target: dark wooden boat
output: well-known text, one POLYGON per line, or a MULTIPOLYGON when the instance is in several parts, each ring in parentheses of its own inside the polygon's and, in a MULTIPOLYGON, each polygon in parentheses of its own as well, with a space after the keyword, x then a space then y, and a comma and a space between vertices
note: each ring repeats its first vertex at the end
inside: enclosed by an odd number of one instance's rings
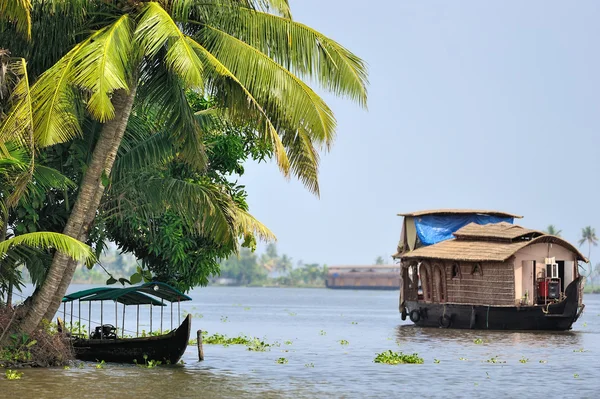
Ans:
POLYGON ((72 342, 77 359, 87 361, 100 361, 122 363, 134 363, 143 364, 150 360, 159 361, 165 364, 176 364, 182 357, 188 345, 191 328, 191 315, 188 314, 177 329, 167 334, 156 336, 132 338, 116 338, 86 339, 74 338, 72 342))
POLYGON ((494 211, 452 209, 418 212, 400 215, 405 217, 398 252, 394 257, 400 260, 401 271, 400 310, 403 320, 409 318, 416 326, 467 329, 520 330, 568 330, 579 318, 585 306, 582 301, 584 279, 579 273, 578 261, 588 261, 574 246, 561 238, 513 224, 513 219, 521 216, 494 211))
MULTIPOLYGON (((191 329, 191 315, 188 314, 178 328, 167 333, 153 336, 139 336, 139 317, 140 305, 148 305, 150 309, 150 331, 152 331, 152 307, 157 306, 161 309, 160 329, 162 333, 163 322, 162 318, 166 300, 171 303, 171 328, 173 328, 173 304, 178 303, 177 315, 180 315, 179 302, 192 300, 191 298, 165 283, 153 282, 136 286, 121 288, 100 287, 76 292, 67 295, 62 299, 65 306, 64 314, 66 318, 66 304, 71 303, 71 328, 73 324, 73 303, 78 300, 78 310, 79 326, 81 326, 81 302, 88 302, 89 308, 87 320, 92 326, 91 305, 92 301, 100 301, 101 306, 100 323, 89 336, 74 330, 70 332, 71 341, 77 359, 87 361, 100 361, 122 363, 133 363, 144 364, 149 361, 158 361, 164 364, 174 364, 178 362, 187 348, 191 329), (115 325, 117 325, 117 304, 123 304, 123 322, 121 326, 121 338, 116 327, 110 324, 104 324, 103 311, 103 301, 115 302, 115 325), (135 307, 137 311, 137 329, 135 338, 124 338, 125 307, 135 307)), ((66 330, 59 318, 59 329, 66 330)))

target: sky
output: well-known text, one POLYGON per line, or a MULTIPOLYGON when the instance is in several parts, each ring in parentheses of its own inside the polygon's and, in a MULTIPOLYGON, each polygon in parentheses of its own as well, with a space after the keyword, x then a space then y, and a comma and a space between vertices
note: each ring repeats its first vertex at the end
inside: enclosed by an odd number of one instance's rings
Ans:
MULTIPOLYGON (((364 59, 369 67, 368 110, 319 90, 335 113, 338 124, 336 140, 330 152, 323 154, 320 172, 321 198, 314 197, 297 179, 285 180, 274 163, 248 163, 240 183, 246 185, 251 213, 276 233, 278 250, 299 261, 332 265, 373 263, 379 255, 391 264, 401 230, 401 212, 441 208, 495 209, 525 216, 516 222, 528 228, 545 229, 550 223, 562 230, 562 236, 576 245, 584 226, 600 227, 598 172, 600 163, 600 1, 426 1, 382 0, 375 2, 352 0, 290 0, 293 18, 322 32, 364 59)), ((591 263, 600 263, 600 247, 592 248, 591 263)), ((587 245, 581 250, 587 257, 587 245)))

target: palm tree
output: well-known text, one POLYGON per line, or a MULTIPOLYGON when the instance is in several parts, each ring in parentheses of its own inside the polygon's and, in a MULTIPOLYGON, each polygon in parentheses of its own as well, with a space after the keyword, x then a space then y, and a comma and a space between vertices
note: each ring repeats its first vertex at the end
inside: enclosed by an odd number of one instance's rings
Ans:
MULTIPOLYGON (((76 185, 54 169, 35 164, 33 143, 32 128, 27 122, 8 117, 2 123, 16 130, 12 137, 15 141, 7 142, 0 141, 0 293, 7 293, 7 303, 9 303, 13 285, 19 287, 20 279, 16 267, 24 265, 29 271, 35 284, 41 282, 45 270, 40 259, 45 254, 39 250, 55 249, 60 253, 76 261, 84 261, 89 264, 94 264, 95 257, 89 246, 73 238, 60 233, 48 232, 32 232, 18 235, 9 225, 8 216, 10 212, 24 197, 37 196, 51 189, 65 189, 76 185)), ((3 68, 4 88, 12 94, 9 99, 4 98, 5 105, 15 102, 25 104, 25 108, 30 108, 31 102, 27 72, 24 59, 7 57, 3 68)))
MULTIPOLYGON (((582 228, 581 237, 578 242, 580 247, 581 246, 586 243, 588 244, 588 262, 590 266, 588 270, 588 278, 590 278, 592 274, 592 268, 590 259, 591 253, 591 246, 598 246, 598 239, 595 233, 595 229, 590 226, 585 226, 587 227, 582 228)), ((591 280, 592 284, 592 292, 593 290, 593 280, 591 280)))
MULTIPOLYGON (((319 158, 317 150, 331 146, 334 137, 335 121, 332 111, 318 95, 298 77, 307 77, 337 95, 348 97, 362 105, 366 103, 366 69, 359 58, 329 38, 306 26, 292 20, 286 0, 217 0, 202 2, 174 0, 132 4, 92 0, 81 2, 97 11, 97 15, 112 15, 97 23, 96 30, 77 44, 53 66, 41 75, 30 91, 34 100, 18 102, 9 116, 10 120, 32 126, 36 145, 41 147, 68 140, 82 132, 79 101, 83 101, 90 116, 103 124, 88 167, 79 186, 79 193, 63 233, 85 241, 106 187, 110 182, 111 170, 134 104, 152 103, 161 109, 160 115, 172 128, 172 136, 178 144, 178 156, 198 169, 203 169, 206 160, 199 136, 203 133, 184 100, 183 89, 190 88, 213 96, 233 120, 252 122, 263 139, 272 145, 277 162, 284 175, 295 174, 314 194, 319 192, 317 177, 319 158)), ((34 295, 31 308, 19 327, 23 332, 31 332, 44 317, 53 317, 72 278, 77 264, 61 254, 56 254, 41 289, 34 295)), ((0 138, 9 139, 18 131, 16 122, 0 129, 0 138)))
POLYGON ((552 224, 548 226, 544 232, 547 234, 552 235, 557 237, 561 237, 560 233, 561 235, 562 230, 559 230, 552 224))

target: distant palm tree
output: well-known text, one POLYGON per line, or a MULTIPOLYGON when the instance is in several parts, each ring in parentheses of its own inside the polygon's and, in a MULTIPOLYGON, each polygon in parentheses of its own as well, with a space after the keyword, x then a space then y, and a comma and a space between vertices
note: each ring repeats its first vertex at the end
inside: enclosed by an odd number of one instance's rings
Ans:
MULTIPOLYGON (((598 246, 598 237, 596 236, 595 229, 590 226, 586 226, 585 228, 582 228, 581 237, 578 242, 580 247, 587 242, 588 244, 588 261, 590 265, 588 272, 588 278, 590 278, 592 273, 592 268, 591 263, 589 260, 591 253, 591 246, 598 246)), ((592 292, 594 288, 593 285, 593 280, 590 279, 592 286, 592 292)))
POLYGON ((552 235, 557 237, 561 237, 560 232, 561 234, 562 230, 558 230, 555 226, 551 224, 547 228, 544 232, 547 234, 552 235))

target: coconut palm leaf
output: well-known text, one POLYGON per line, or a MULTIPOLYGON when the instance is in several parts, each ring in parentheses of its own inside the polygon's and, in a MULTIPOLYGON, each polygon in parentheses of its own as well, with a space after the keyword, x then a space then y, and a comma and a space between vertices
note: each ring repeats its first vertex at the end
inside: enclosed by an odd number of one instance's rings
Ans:
POLYGON ((138 171, 151 166, 162 165, 174 157, 174 151, 173 144, 170 138, 170 134, 166 132, 160 132, 138 140, 134 143, 130 144, 125 136, 124 141, 129 148, 120 155, 115 162, 112 173, 114 179, 123 179, 128 174, 136 173, 138 171))
POLYGON ((168 12, 155 2, 148 2, 142 12, 135 32, 136 42, 139 42, 144 51, 147 56, 152 57, 156 56, 164 47, 169 42, 168 49, 165 56, 165 60, 167 67, 177 75, 189 88, 202 88, 204 80, 203 75, 202 64, 193 50, 191 46, 193 40, 187 36, 183 34, 168 12))
POLYGON ((289 71, 262 52, 233 36, 211 27, 206 27, 198 35, 206 47, 241 83, 264 108, 269 117, 283 126, 302 126, 316 141, 330 144, 333 138, 336 123, 332 111, 322 99, 307 85, 289 71))
POLYGON ((209 121, 206 119, 198 120, 188 102, 180 79, 166 68, 164 64, 157 62, 144 65, 138 95, 141 100, 136 111, 143 114, 152 113, 160 125, 166 127, 170 133, 172 143, 182 159, 191 166, 198 170, 204 170, 207 163, 207 158, 202 140, 203 129, 207 127, 200 124, 209 121))
POLYGON ((215 10, 213 15, 207 17, 207 23, 214 28, 222 30, 236 37, 266 54, 295 74, 317 81, 321 86, 337 95, 346 96, 356 101, 362 106, 366 106, 367 92, 366 87, 368 83, 366 65, 360 58, 333 40, 306 25, 293 21, 288 18, 244 8, 239 8, 233 17, 215 10))
POLYGON ((284 133, 282 141, 287 150, 292 166, 292 171, 297 178, 304 184, 307 189, 318 196, 320 195, 320 191, 318 179, 318 171, 320 158, 318 152, 315 148, 309 135, 301 128, 294 132, 288 132, 284 133))
POLYGON ((216 93, 215 97, 222 101, 226 107, 227 111, 234 119, 243 118, 247 120, 252 114, 256 120, 256 126, 260 126, 259 130, 265 138, 269 140, 273 146, 276 159, 279 166, 284 175, 288 176, 290 167, 288 158, 283 145, 279 136, 274 122, 263 108, 260 103, 235 75, 217 58, 209 51, 199 44, 194 42, 192 45, 196 53, 201 57, 204 64, 205 72, 212 87, 216 93))
POLYGON ((0 126, 0 142, 5 143, 12 140, 18 141, 23 146, 28 148, 31 144, 31 139, 33 124, 33 113, 31 93, 26 61, 22 58, 17 58, 9 61, 7 68, 7 74, 11 74, 16 81, 9 100, 14 105, 10 110, 0 126))
POLYGON ((243 236, 248 235, 252 235, 256 236, 262 240, 268 242, 275 241, 276 239, 275 235, 263 224, 246 211, 237 208, 234 213, 235 213, 235 219, 237 226, 238 234, 243 236))
POLYGON ((34 103, 34 139, 39 148, 68 141, 74 137, 81 134, 81 127, 79 122, 78 101, 78 96, 71 84, 73 77, 73 69, 77 56, 90 41, 90 38, 76 46, 53 66, 41 75, 31 90, 34 103))
POLYGON ((127 76, 132 59, 132 47, 133 28, 132 23, 128 15, 123 15, 110 25, 91 35, 87 42, 76 55, 74 60, 73 77, 72 83, 91 93, 90 97, 87 103, 88 110, 93 117, 102 123, 114 117, 114 108, 110 99, 110 94, 119 89, 128 90, 127 76))
POLYGON ((96 260, 94 255, 89 246, 73 238, 60 233, 46 232, 37 232, 16 236, 0 243, 0 256, 3 256, 12 248, 19 245, 27 245, 31 247, 46 249, 53 248, 79 262, 83 262, 87 264, 93 264, 96 260))
POLYGON ((5 18, 14 23, 18 31, 23 34, 29 39, 31 36, 31 17, 30 13, 32 8, 31 0, 2 0, 0 3, 0 18, 5 18))

